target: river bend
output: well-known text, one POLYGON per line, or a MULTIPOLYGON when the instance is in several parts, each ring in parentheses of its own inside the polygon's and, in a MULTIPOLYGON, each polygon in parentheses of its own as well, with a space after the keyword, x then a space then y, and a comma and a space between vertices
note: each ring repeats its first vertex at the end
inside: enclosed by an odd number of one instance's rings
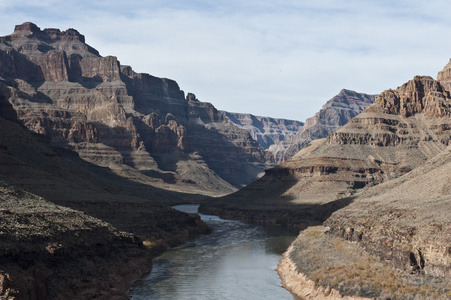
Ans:
MULTIPOLYGON (((260 226, 256 226, 233 220, 225 220, 215 216, 200 214, 201 218, 213 228, 213 233, 194 239, 179 247, 167 251, 155 259, 151 273, 146 276, 136 283, 131 294, 131 300, 158 299, 184 299, 219 299, 229 300, 244 299, 248 300, 255 299, 286 299, 290 300, 298 299, 281 286, 281 281, 275 269, 283 253, 296 237, 279 228, 268 229, 260 226)), ((190 213, 197 212, 198 205, 179 205, 173 208, 190 213)))

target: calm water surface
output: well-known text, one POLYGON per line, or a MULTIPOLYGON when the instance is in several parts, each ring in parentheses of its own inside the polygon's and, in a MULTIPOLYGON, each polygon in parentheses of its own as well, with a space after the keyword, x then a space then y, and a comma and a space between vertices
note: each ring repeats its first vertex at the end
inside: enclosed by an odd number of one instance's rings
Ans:
MULTIPOLYGON (((215 230, 212 234, 200 237, 187 243, 180 247, 168 251, 155 259, 151 273, 138 282, 131 293, 131 299, 135 300, 148 299, 233 299, 244 299, 248 300, 257 299, 298 299, 282 287, 280 278, 275 270, 282 254, 296 237, 278 229, 269 230, 259 226, 255 226, 236 221, 219 219, 219 217, 200 214, 201 218, 215 230)), ((180 205, 173 208, 187 212, 197 212, 198 205, 180 205)))

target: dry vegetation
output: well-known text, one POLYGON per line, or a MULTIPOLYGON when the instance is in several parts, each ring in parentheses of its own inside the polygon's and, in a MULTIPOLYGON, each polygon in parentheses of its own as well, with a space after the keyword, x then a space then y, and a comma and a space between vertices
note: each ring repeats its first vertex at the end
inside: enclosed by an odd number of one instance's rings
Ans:
POLYGON ((293 249, 289 257, 298 266, 298 270, 314 281, 316 286, 331 288, 338 290, 341 295, 352 295, 371 298, 382 299, 451 299, 451 286, 449 280, 420 274, 416 275, 397 270, 381 261, 377 257, 370 255, 356 244, 329 235, 324 227, 311 227, 298 236, 293 245, 293 249))

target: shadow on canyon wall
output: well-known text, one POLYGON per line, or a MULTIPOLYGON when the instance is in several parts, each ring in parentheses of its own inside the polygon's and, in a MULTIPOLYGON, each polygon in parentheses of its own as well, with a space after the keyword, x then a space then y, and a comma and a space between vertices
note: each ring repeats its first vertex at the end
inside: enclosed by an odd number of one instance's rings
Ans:
POLYGON ((206 198, 204 195, 183 193, 165 190, 123 178, 107 168, 103 168, 83 160, 73 151, 62 148, 52 148, 47 145, 43 136, 31 132, 20 124, 0 118, 0 180, 11 185, 40 196, 53 203, 84 212, 89 215, 98 218, 111 224, 120 230, 131 232, 140 235, 154 234, 154 236, 177 227, 178 222, 190 221, 181 213, 167 208, 168 205, 183 203, 197 203, 206 198))

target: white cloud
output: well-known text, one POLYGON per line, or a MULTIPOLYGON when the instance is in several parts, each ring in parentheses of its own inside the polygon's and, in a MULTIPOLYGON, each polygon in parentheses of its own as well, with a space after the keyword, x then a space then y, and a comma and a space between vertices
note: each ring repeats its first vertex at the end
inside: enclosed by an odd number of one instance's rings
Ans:
POLYGON ((123 64, 129 64, 137 71, 176 80, 185 92, 194 92, 200 100, 210 102, 220 109, 303 120, 312 115, 329 99, 344 88, 370 93, 378 93, 387 88, 395 88, 417 74, 434 76, 447 63, 451 53, 451 42, 447 37, 451 24, 446 14, 451 7, 446 1, 313 1, 275 1, 260 0, 240 1, 236 0, 222 1, 199 0, 195 1, 97 1, 93 2, 73 1, 20 1, 0 0, 0 35, 10 34, 15 25, 27 21, 35 22, 39 27, 75 28, 85 35, 87 42, 103 55, 116 55, 123 64))

